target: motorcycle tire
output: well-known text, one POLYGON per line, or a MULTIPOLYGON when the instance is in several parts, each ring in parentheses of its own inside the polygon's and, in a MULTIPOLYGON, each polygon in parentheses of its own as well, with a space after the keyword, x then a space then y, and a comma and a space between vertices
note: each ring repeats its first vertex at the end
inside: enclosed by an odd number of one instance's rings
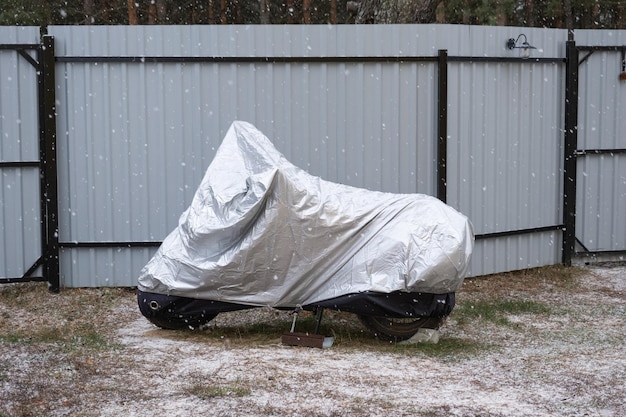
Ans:
POLYGON ((398 342, 410 339, 421 328, 438 329, 444 318, 438 317, 414 318, 392 318, 376 316, 368 316, 358 315, 359 319, 363 325, 369 329, 378 339, 386 341, 398 342))

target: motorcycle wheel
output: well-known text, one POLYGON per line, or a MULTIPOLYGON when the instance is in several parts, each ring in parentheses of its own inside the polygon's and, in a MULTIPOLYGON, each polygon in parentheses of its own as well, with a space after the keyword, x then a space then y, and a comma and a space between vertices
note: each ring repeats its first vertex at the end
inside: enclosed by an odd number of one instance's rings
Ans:
POLYGON ((438 317, 414 318, 393 318, 373 316, 365 316, 359 315, 359 318, 363 325, 373 332, 378 339, 386 341, 398 342, 410 339, 421 328, 438 329, 444 318, 438 317))

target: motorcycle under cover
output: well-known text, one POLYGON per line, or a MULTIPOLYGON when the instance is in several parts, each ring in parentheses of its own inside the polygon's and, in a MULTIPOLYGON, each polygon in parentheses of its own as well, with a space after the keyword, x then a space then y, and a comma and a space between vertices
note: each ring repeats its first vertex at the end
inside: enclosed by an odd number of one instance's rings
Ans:
POLYGON ((154 256, 139 274, 138 289, 145 292, 257 306, 288 308, 359 293, 421 292, 439 294, 454 292, 460 288, 468 267, 474 241, 471 224, 465 216, 435 198, 419 194, 397 194, 377 192, 329 182, 311 175, 290 163, 259 130, 249 123, 237 121, 232 124, 208 169, 189 207, 180 217, 178 225, 166 238, 154 256))

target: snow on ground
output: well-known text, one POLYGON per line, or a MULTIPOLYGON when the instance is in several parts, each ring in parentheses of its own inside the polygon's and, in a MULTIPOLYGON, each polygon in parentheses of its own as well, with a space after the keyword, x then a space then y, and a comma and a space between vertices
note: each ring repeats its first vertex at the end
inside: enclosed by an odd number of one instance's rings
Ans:
MULTIPOLYGON (((159 337, 159 332, 141 317, 119 331, 122 343, 128 346, 136 365, 134 372, 137 378, 145 378, 146 369, 153 377, 144 383, 156 398, 134 404, 107 404, 107 415, 140 415, 164 412, 169 415, 351 415, 552 416, 626 416, 626 346, 618 344, 615 350, 605 350, 603 339, 620 338, 625 341, 624 304, 620 314, 611 321, 580 329, 575 320, 594 321, 593 317, 555 317, 543 322, 526 323, 537 332, 536 338, 519 340, 512 336, 509 344, 473 357, 449 361, 420 356, 408 356, 390 353, 347 351, 333 348, 322 350, 272 345, 248 348, 217 347, 185 341, 173 341, 159 337), (194 378, 204 383, 251 387, 249 394, 236 397, 222 397, 202 400, 181 394, 180 387, 194 378), (579 339, 570 335, 580 331, 579 339)), ((591 289, 615 289, 615 308, 623 302, 626 288, 625 268, 593 268, 594 275, 583 280, 591 289)), ((454 323, 442 329, 443 337, 455 336, 454 323)), ((485 328, 484 342, 499 338, 485 328)))
MULTIPOLYGON (((279 342, 240 344, 209 334, 187 338, 155 328, 139 314, 131 296, 119 306, 120 324, 112 337, 122 348, 97 360, 85 384, 74 386, 85 399, 82 403, 63 401, 45 406, 45 415, 120 416, 166 415, 171 416, 545 416, 626 416, 626 267, 588 267, 588 273, 579 279, 578 290, 565 294, 547 293, 536 296, 543 302, 552 305, 558 313, 541 316, 541 320, 529 320, 527 315, 510 315, 507 327, 479 321, 482 325, 469 327, 451 317, 441 330, 441 340, 450 339, 472 341, 485 347, 478 352, 452 356, 431 355, 410 347, 399 351, 337 346, 321 349, 282 346, 279 342)), ((45 352, 23 356, 16 349, 12 359, 23 362, 12 370, 0 372, 0 388, 10 392, 16 380, 15 374, 60 358, 44 358, 45 352)), ((227 325, 230 320, 256 320, 253 314, 268 314, 261 309, 248 315, 219 315, 215 326, 227 325)), ((4 414, 0 404, 0 416, 19 414, 4 414)), ((76 372, 70 365, 67 372, 76 372)))

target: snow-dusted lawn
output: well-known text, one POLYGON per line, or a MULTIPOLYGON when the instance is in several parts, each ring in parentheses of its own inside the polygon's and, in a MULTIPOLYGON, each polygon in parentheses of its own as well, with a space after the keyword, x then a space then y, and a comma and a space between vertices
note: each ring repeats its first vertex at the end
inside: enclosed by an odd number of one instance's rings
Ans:
POLYGON ((159 330, 147 322, 137 311, 133 292, 121 290, 67 290, 52 296, 38 286, 0 288, 0 416, 149 416, 578 416, 626 416, 626 266, 574 269, 573 278, 561 278, 572 271, 539 270, 467 280, 458 296, 458 307, 441 330, 439 345, 397 346, 374 341, 365 330, 359 338, 359 324, 348 315, 329 315, 325 328, 337 332, 337 342, 328 350, 280 346, 279 334, 265 338, 249 329, 257 323, 282 321, 287 331, 291 320, 286 313, 263 309, 219 315, 209 330, 194 334, 159 330), (499 305, 497 301, 531 301, 536 311, 494 311, 498 319, 487 319, 483 313, 474 314, 480 306, 499 305))

